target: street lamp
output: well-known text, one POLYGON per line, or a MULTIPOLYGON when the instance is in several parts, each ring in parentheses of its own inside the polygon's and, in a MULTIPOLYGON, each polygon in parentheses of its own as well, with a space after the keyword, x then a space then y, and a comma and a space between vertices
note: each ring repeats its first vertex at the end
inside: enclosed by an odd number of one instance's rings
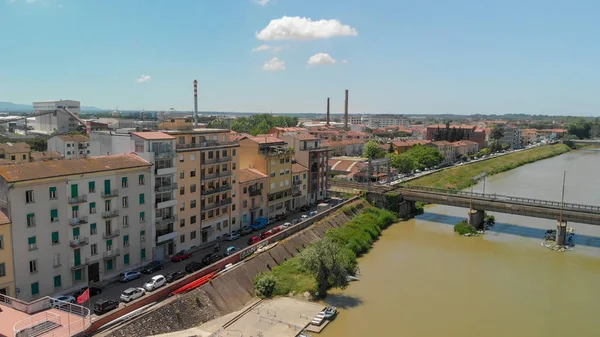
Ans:
POLYGON ((473 186, 478 180, 483 178, 484 180, 483 193, 485 196, 485 182, 486 172, 484 172, 472 178, 471 191, 470 209, 472 210, 473 189, 473 186))

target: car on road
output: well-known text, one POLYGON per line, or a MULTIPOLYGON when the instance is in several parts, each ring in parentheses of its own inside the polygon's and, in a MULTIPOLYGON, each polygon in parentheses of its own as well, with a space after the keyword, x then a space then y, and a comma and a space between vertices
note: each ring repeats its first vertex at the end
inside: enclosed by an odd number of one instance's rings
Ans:
POLYGON ((166 281, 169 283, 173 282, 186 276, 187 274, 185 271, 181 270, 179 271, 171 272, 165 276, 166 281))
POLYGON ((286 219, 288 215, 285 213, 281 213, 283 214, 279 214, 275 216, 275 220, 278 221, 282 221, 286 219))
POLYGON ((271 230, 267 231, 266 231, 260 234, 260 239, 262 240, 266 239, 274 234, 272 232, 271 230))
POLYGON ((89 287, 85 287, 73 293, 73 297, 77 298, 78 297, 83 294, 86 290, 87 289, 89 289, 89 296, 92 297, 102 293, 102 288, 91 286, 89 287))
POLYGON ((146 274, 150 274, 163 269, 163 266, 161 262, 159 261, 152 261, 147 264, 144 267, 141 272, 146 274))
POLYGON ((99 299, 94 305, 94 306, 93 310, 96 315, 102 315, 108 312, 117 308, 118 308, 119 304, 117 301, 111 300, 99 299))
POLYGON ((292 225, 294 225, 300 222, 300 219, 296 218, 297 219, 293 219, 291 222, 292 225))
POLYGON ((229 256, 235 253, 240 250, 240 249, 234 246, 231 246, 227 248, 223 254, 223 256, 229 256))
POLYGON ((181 250, 183 251, 180 251, 173 256, 171 260, 174 262, 179 262, 183 260, 191 258, 192 255, 191 252, 185 250, 181 250))
POLYGON ((282 225, 284 228, 288 228, 292 226, 293 224, 291 222, 287 222, 282 225))
POLYGON ((311 217, 316 216, 318 212, 316 211, 312 211, 308 213, 308 216, 311 217))
POLYGON ((189 262, 185 267, 185 271, 188 273, 193 273, 199 270, 203 267, 201 263, 197 262, 189 262))
POLYGON ((240 234, 233 232, 230 234, 225 234, 224 233, 223 238, 228 241, 232 241, 236 240, 240 238, 240 234))
POLYGON ((147 291, 152 291, 166 284, 166 278, 162 275, 158 275, 154 276, 148 281, 144 284, 143 288, 147 291))
POLYGON ((203 257, 202 262, 203 265, 206 266, 210 265, 221 259, 221 256, 218 254, 214 253, 210 253, 203 257))
POLYGON ((306 214, 305 214, 301 216, 301 221, 304 221, 308 219, 310 217, 306 214))
POLYGON ((248 245, 252 245, 257 243, 261 241, 261 238, 258 236, 252 236, 252 237, 248 239, 247 243, 248 245))
POLYGON ((125 283, 123 282, 128 282, 132 280, 137 279, 141 277, 141 273, 139 272, 130 271, 130 272, 121 273, 119 276, 119 281, 125 283))
POLYGON ((252 233, 252 228, 249 227, 249 226, 245 226, 241 228, 239 232, 242 235, 247 235, 252 233))
POLYGON ((53 298, 51 299, 51 303, 52 307, 56 308, 65 305, 67 305, 67 303, 76 303, 76 298, 72 296, 58 296, 60 297, 53 298))
POLYGON ((123 292, 120 297, 120 301, 125 302, 130 302, 137 299, 141 297, 145 294, 145 290, 142 288, 135 288, 131 287, 133 288, 129 288, 124 291, 123 292))
POLYGON ((254 231, 257 231, 265 227, 269 224, 270 224, 270 220, 266 218, 262 217, 261 217, 254 220, 249 227, 254 231))

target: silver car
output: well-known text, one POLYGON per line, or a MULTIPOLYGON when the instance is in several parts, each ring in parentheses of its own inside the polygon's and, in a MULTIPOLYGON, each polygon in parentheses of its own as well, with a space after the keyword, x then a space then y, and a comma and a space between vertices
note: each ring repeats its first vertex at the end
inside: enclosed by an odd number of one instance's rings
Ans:
POLYGON ((145 290, 142 288, 132 288, 134 287, 126 289, 121 295, 119 299, 123 302, 130 302, 137 299, 141 297, 145 294, 145 290))

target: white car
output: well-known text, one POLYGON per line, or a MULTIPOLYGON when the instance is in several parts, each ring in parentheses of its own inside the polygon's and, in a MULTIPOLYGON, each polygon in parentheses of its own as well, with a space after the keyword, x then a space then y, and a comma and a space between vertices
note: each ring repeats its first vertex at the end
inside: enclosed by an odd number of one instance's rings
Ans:
POLYGON ((145 294, 145 290, 141 288, 129 288, 124 291, 123 292, 120 297, 120 300, 124 302, 130 302, 137 299, 141 297, 145 294))
POLYGON ((292 223, 288 222, 285 223, 281 226, 284 228, 288 228, 292 226, 292 223))
POLYGON ((65 305, 66 305, 69 303, 76 303, 76 301, 75 297, 71 296, 58 296, 60 297, 53 298, 51 299, 51 303, 54 308, 59 307, 65 305))
POLYGON ((152 291, 166 284, 166 279, 164 276, 160 275, 155 275, 157 276, 154 276, 148 281, 144 284, 144 289, 148 291, 152 291))

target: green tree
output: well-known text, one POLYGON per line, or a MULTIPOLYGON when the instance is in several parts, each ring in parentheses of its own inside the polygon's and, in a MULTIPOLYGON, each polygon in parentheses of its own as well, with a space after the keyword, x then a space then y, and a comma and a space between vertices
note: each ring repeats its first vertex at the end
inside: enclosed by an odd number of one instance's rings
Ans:
POLYGON ((262 273, 256 277, 254 281, 255 288, 257 296, 263 298, 270 298, 275 290, 276 285, 276 281, 274 277, 271 273, 262 273))
POLYGON ((351 263, 347 248, 343 247, 341 244, 326 236, 327 237, 313 243, 299 254, 298 257, 302 268, 315 278, 317 282, 318 296, 323 299, 327 293, 327 289, 331 287, 345 289, 348 284, 347 276, 348 278, 351 263))
POLYGON ((415 168, 416 164, 413 158, 409 156, 404 153, 399 155, 394 153, 395 154, 389 154, 386 156, 390 158, 392 167, 396 168, 399 172, 404 173, 412 172, 415 168))
POLYGON ((392 142, 389 143, 388 153, 394 153, 394 146, 392 142))
POLYGON ((568 130, 568 134, 575 136, 580 139, 585 139, 590 138, 590 132, 592 124, 588 121, 584 119, 579 119, 574 123, 570 124, 567 129, 568 130))
POLYGON ((25 143, 29 144, 32 151, 42 152, 47 150, 47 143, 46 139, 39 138, 36 138, 32 139, 28 139, 25 143))
POLYGON ((492 129, 490 136, 491 139, 497 142, 503 138, 504 136, 504 130, 503 126, 499 125, 494 125, 494 127, 492 129))
POLYGON ((371 140, 365 144, 363 152, 363 157, 365 157, 371 160, 380 158, 384 157, 385 153, 383 150, 375 140, 371 140))
POLYGON ((414 146, 403 154, 409 157, 413 161, 414 165, 414 169, 421 169, 433 167, 441 163, 444 159, 443 154, 435 148, 430 146, 417 145, 414 146))
POLYGON ((216 119, 207 124, 207 128, 225 129, 226 128, 224 120, 216 119))

